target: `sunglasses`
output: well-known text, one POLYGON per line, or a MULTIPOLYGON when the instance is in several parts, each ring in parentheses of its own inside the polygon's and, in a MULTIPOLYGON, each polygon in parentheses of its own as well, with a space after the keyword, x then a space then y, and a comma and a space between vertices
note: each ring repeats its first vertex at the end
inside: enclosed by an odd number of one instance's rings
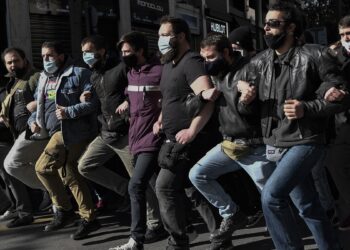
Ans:
POLYGON ((264 24, 264 26, 267 26, 271 28, 277 28, 281 26, 281 24, 286 22, 288 22, 284 20, 280 20, 273 19, 266 21, 264 24))

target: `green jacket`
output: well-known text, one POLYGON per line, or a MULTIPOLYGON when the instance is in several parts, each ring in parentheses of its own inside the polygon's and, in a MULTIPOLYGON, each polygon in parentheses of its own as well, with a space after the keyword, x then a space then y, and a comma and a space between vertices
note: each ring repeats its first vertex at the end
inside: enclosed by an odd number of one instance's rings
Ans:
POLYGON ((6 96, 1 104, 1 108, 0 115, 7 120, 6 126, 10 128, 16 138, 21 131, 17 131, 15 128, 17 119, 26 115, 29 119, 30 114, 26 107, 28 103, 34 100, 34 95, 37 84, 40 74, 36 71, 32 69, 28 69, 27 73, 20 79, 11 79, 11 76, 7 75, 6 76, 10 81, 14 80, 15 82, 11 88, 6 90, 6 96), (11 109, 15 109, 14 108, 16 104, 16 113, 11 116, 11 109))

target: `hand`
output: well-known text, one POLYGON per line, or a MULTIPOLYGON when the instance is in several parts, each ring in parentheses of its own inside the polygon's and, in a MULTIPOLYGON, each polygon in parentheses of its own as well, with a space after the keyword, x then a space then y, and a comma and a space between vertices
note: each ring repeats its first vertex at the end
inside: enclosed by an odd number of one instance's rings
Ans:
POLYGON ((81 103, 90 101, 92 94, 90 91, 85 91, 80 95, 80 99, 79 97, 81 103))
POLYGON ((158 135, 162 128, 162 124, 161 121, 156 121, 153 126, 153 134, 158 135))
POLYGON ((36 111, 37 106, 37 102, 35 101, 31 101, 33 102, 29 102, 26 106, 27 110, 32 113, 35 111, 36 111))
POLYGON ((249 86, 244 88, 241 91, 241 95, 239 101, 247 105, 251 103, 256 97, 256 87, 254 86, 249 86))
POLYGON ((176 134, 175 138, 178 143, 182 144, 186 144, 194 140, 195 136, 194 132, 190 129, 183 129, 176 134))
POLYGON ((284 113, 288 120, 300 119, 301 118, 304 116, 304 109, 302 103, 297 100, 293 99, 295 100, 286 100, 284 106, 284 113))
POLYGON ((240 93, 247 91, 249 89, 250 85, 250 83, 245 81, 239 80, 237 84, 237 86, 238 92, 242 92, 240 93))
POLYGON ((57 105, 56 107, 56 111, 55 111, 57 119, 60 120, 67 119, 67 116, 65 112, 65 107, 64 107, 57 105))
POLYGON ((32 122, 34 123, 31 123, 30 130, 31 128, 32 133, 39 133, 40 132, 40 128, 36 122, 32 122))
POLYGON ((324 97, 325 100, 329 102, 340 101, 343 99, 346 94, 346 92, 342 90, 338 89, 334 87, 331 87, 326 93, 324 97))
POLYGON ((126 101, 123 102, 123 103, 118 106, 115 112, 116 113, 121 114, 125 112, 126 112, 129 107, 129 103, 126 101))
POLYGON ((215 88, 211 88, 203 91, 201 93, 203 99, 209 101, 214 101, 220 96, 221 92, 216 89, 216 87, 213 87, 215 88))

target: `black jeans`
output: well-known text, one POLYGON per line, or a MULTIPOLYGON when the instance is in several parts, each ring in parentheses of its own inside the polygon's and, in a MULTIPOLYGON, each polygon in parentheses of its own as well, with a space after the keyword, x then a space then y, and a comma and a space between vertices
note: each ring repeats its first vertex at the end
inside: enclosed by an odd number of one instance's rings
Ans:
POLYGON ((219 216, 215 216, 215 210, 211 209, 209 204, 205 198, 195 188, 190 185, 188 174, 191 167, 205 154, 206 150, 202 145, 207 145, 196 139, 193 143, 197 148, 189 147, 189 155, 191 159, 187 159, 179 160, 176 165, 175 170, 171 171, 167 169, 161 169, 156 182, 156 193, 158 198, 160 210, 164 226, 170 235, 167 249, 189 249, 189 241, 186 232, 187 221, 186 214, 186 199, 189 199, 203 218, 210 232, 214 232, 218 225, 218 220, 219 216), (202 148, 198 148, 198 144, 202 148))
POLYGON ((143 152, 136 155, 134 159, 135 165, 134 171, 132 176, 129 182, 128 188, 131 202, 131 214, 132 218, 131 227, 131 236, 138 244, 143 244, 144 240, 145 233, 147 228, 146 221, 146 190, 150 185, 153 189, 155 185, 155 173, 158 167, 157 159, 158 155, 158 151, 156 152, 143 152))

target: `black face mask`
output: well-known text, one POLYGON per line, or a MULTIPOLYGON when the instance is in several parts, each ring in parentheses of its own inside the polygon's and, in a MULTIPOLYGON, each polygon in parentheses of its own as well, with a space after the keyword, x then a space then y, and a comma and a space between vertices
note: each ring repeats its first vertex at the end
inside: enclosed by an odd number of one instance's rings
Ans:
POLYGON ((264 38, 266 43, 269 48, 273 49, 277 49, 281 47, 284 43, 286 39, 287 34, 288 33, 284 32, 277 35, 265 35, 264 38))
POLYGON ((135 67, 137 64, 137 58, 136 54, 129 54, 131 55, 123 56, 122 58, 123 62, 129 67, 135 67))
POLYGON ((11 77, 14 77, 19 79, 23 77, 24 76, 26 72, 26 68, 25 67, 23 68, 18 68, 14 70, 14 71, 10 73, 11 77))
POLYGON ((204 66, 207 73, 212 76, 217 76, 218 74, 226 69, 226 62, 224 58, 220 57, 219 58, 213 61, 206 61, 204 66))

